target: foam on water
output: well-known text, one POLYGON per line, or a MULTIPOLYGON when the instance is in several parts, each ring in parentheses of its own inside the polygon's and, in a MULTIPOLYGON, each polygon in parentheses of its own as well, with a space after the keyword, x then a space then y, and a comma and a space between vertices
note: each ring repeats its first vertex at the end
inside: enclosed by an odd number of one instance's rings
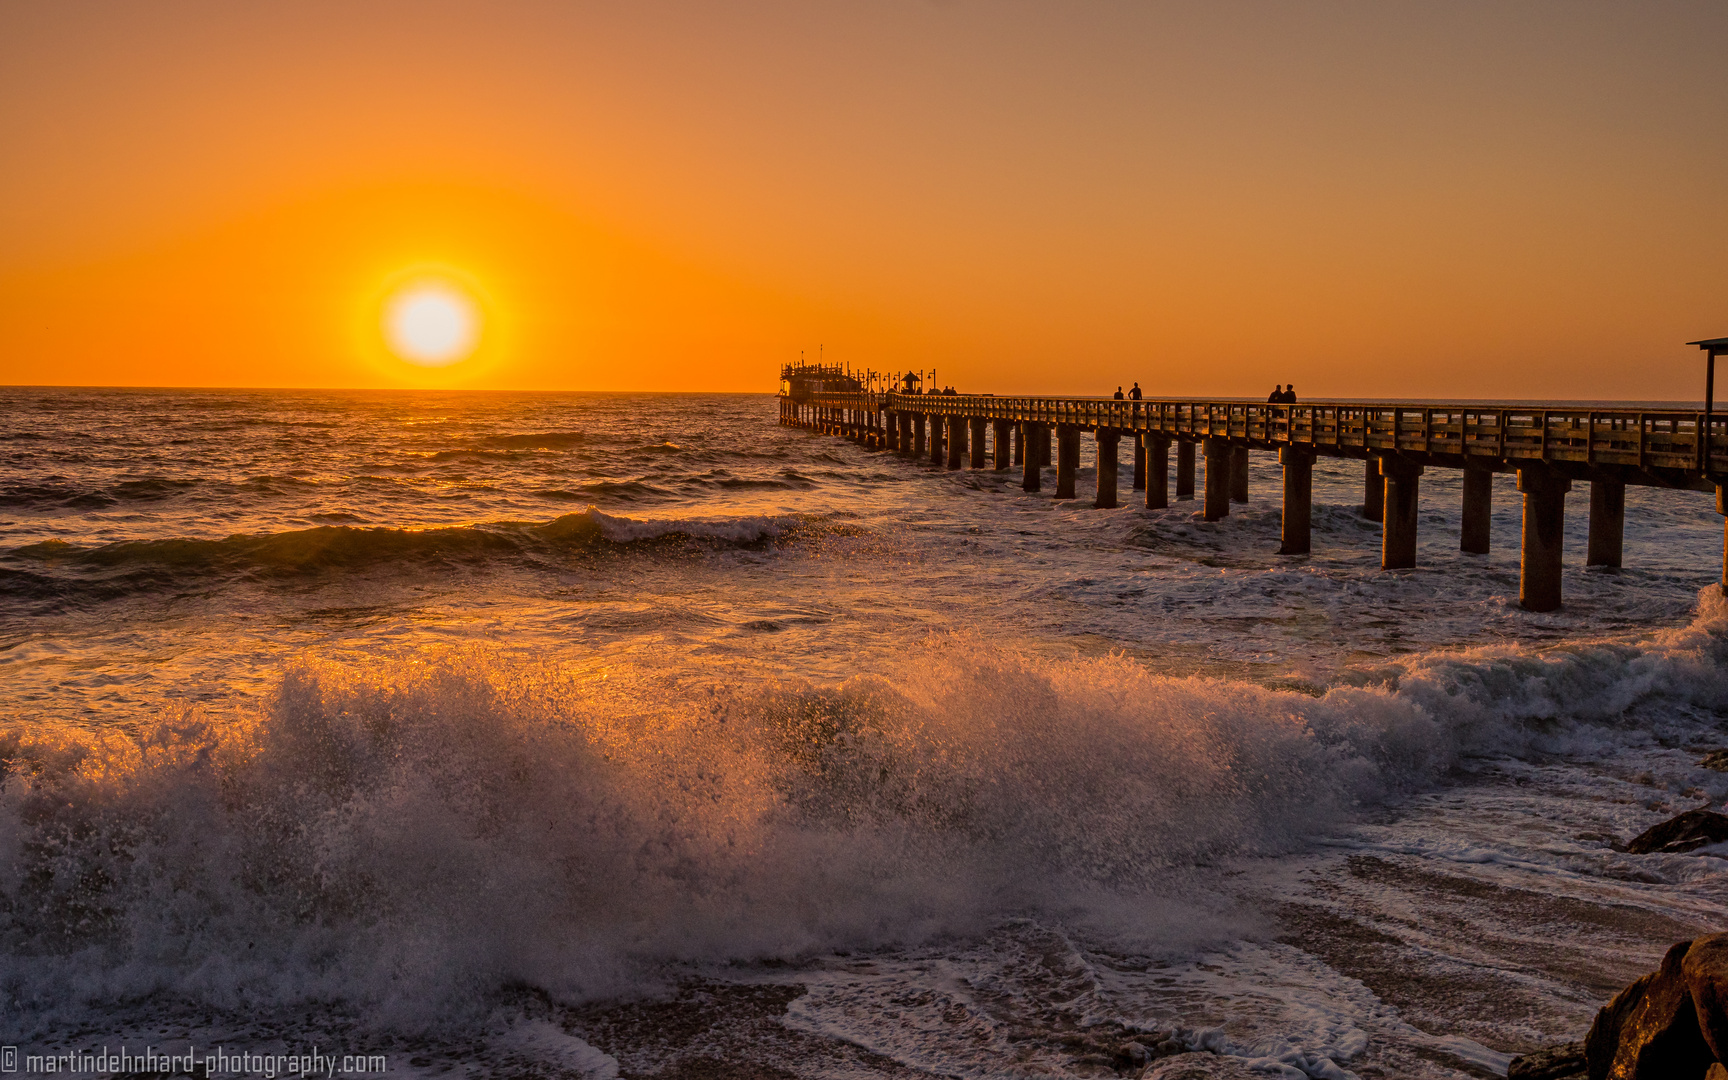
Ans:
POLYGON ((155 994, 237 1008, 342 1001, 408 1029, 478 1014, 504 986, 528 984, 567 1002, 640 991, 681 966, 905 946, 984 932, 1005 918, 1050 919, 1117 949, 1165 957, 1240 933, 1246 916, 1193 891, 1223 861, 1286 852, 1441 779, 1467 755, 1623 746, 1649 736, 1623 719, 1640 708, 1727 705, 1728 606, 1708 588, 1692 625, 1643 638, 1536 651, 1509 646, 1416 656, 1315 696, 1230 681, 1156 676, 1128 658, 1047 660, 961 636, 929 644, 929 662, 824 688, 793 685, 717 692, 626 717, 579 677, 461 650, 371 663, 302 662, 254 716, 172 715, 136 738, 19 726, 4 735, 4 983, 13 1006, 46 1022, 98 1003, 155 994))

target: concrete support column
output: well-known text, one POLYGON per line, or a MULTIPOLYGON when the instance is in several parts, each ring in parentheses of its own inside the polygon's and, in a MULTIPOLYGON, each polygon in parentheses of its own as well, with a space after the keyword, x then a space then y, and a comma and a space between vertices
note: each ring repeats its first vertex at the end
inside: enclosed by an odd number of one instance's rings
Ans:
POLYGON ((1291 555, 1309 554, 1311 550, 1311 537, 1312 471, 1316 452, 1309 446, 1287 446, 1279 449, 1279 457, 1283 471, 1283 504, 1280 554, 1291 555))
POLYGON ((1467 462, 1463 471, 1462 492, 1462 520, 1460 542, 1460 551, 1473 554, 1488 554, 1490 549, 1490 526, 1491 522, 1493 473, 1486 465, 1467 462))
POLYGON ((1518 489, 1524 496, 1520 567, 1520 604, 1527 610, 1539 612, 1555 610, 1561 606, 1561 583, 1564 507, 1565 496, 1572 482, 1543 465, 1532 465, 1518 470, 1518 489))
POLYGON ((957 416, 947 416, 948 453, 946 467, 951 470, 962 469, 967 448, 967 426, 965 417, 957 416))
POLYGON ((1208 521, 1218 520, 1229 515, 1229 500, 1231 447, 1226 440, 1219 438, 1208 438, 1202 441, 1205 460, 1205 490, 1203 504, 1203 519, 1208 521))
POLYGON ((1724 592, 1728 594, 1728 487, 1719 483, 1716 487, 1716 506, 1718 514, 1724 517, 1724 551, 1722 571, 1720 585, 1724 592))
POLYGON ((1040 425, 1037 445, 1039 450, 1040 458, 1040 466, 1049 467, 1053 465, 1052 441, 1053 433, 1050 425, 1040 425))
POLYGON ((1234 502, 1245 503, 1249 502, 1249 452, 1246 446, 1232 446, 1230 469, 1230 499, 1234 502))
POLYGON ((1011 450, 1011 423, 1005 420, 995 420, 992 425, 993 449, 993 466, 996 471, 1002 471, 1010 468, 1011 450))
POLYGON ((1618 568, 1622 566, 1625 489, 1624 481, 1609 479, 1592 479, 1591 488, 1587 565, 1618 568))
POLYGON ((1168 490, 1169 436, 1161 434, 1145 433, 1143 443, 1146 465, 1145 503, 1148 509, 1164 509, 1169 505, 1168 490))
POLYGON ((1380 460, 1370 455, 1365 464, 1364 485, 1364 501, 1361 512, 1363 517, 1376 521, 1384 519, 1384 484, 1380 469, 1380 460))
POLYGON ((1072 499, 1076 497, 1075 481, 1079 460, 1080 430, 1075 426, 1063 424, 1057 426, 1057 486, 1054 498, 1060 499, 1072 499))
POLYGON ((1177 441, 1177 466, 1176 497, 1178 501, 1195 499, 1196 445, 1193 440, 1181 439, 1177 441))
POLYGON ((985 436, 987 421, 981 417, 970 418, 970 435, 971 441, 969 466, 973 469, 984 469, 986 462, 986 445, 985 436))
POLYGON ((1097 450, 1097 484, 1094 508, 1115 508, 1119 505, 1117 499, 1118 477, 1118 445, 1121 433, 1115 430, 1100 429, 1096 432, 1097 450))
POLYGON ((940 467, 944 464, 944 430, 943 417, 932 413, 929 417, 929 459, 931 464, 940 467))
POLYGON ((1419 478, 1425 469, 1421 466, 1402 458, 1388 456, 1380 459, 1378 468, 1384 480, 1383 503, 1384 509, 1382 563, 1383 569, 1413 568, 1416 564, 1416 550, 1419 502, 1419 478))
POLYGON ((1134 456, 1132 490, 1145 490, 1147 480, 1146 475, 1147 459, 1146 440, 1150 433, 1141 433, 1134 436, 1134 456))
POLYGON ((1040 441, 1038 430, 1043 425, 1028 421, 1021 423, 1019 445, 1023 470, 1023 490, 1027 492, 1037 492, 1041 490, 1041 469, 1036 449, 1040 441), (1029 446, 1033 452, 1025 452, 1029 446))
POLYGON ((1025 423, 1013 424, 1013 466, 1023 467, 1026 460, 1026 450, 1027 440, 1025 423))

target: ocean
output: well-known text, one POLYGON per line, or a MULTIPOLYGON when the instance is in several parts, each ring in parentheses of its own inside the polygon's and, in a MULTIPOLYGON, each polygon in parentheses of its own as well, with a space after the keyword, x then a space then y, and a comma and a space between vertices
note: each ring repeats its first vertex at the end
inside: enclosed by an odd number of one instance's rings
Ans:
POLYGON ((1315 469, 1314 554, 1281 558, 1276 458, 1252 455, 1250 503, 1206 524, 1191 501, 1149 512, 1124 487, 1122 509, 1093 510, 1090 440, 1072 503, 1020 491, 1018 470, 951 472, 778 424, 773 396, 3 388, 0 402, 0 1035, 22 1055, 102 1074, 102 1054, 175 1054, 201 1075, 336 1075, 768 1077, 1130 1076, 1167 1054, 1293 1078, 1496 1076, 1513 1054, 1582 1036, 1599 1006, 1677 940, 1728 926, 1728 857, 1624 854, 1623 841, 1673 813, 1728 799, 1728 776, 1698 763, 1728 740, 1728 606, 1718 588, 1724 528, 1709 494, 1627 488, 1625 569, 1585 570, 1586 484, 1569 497, 1563 610, 1537 616, 1517 607, 1519 495, 1496 477, 1492 555, 1458 552, 1458 473, 1424 475, 1418 569, 1381 572, 1378 525, 1360 518, 1361 464, 1322 459, 1315 469))

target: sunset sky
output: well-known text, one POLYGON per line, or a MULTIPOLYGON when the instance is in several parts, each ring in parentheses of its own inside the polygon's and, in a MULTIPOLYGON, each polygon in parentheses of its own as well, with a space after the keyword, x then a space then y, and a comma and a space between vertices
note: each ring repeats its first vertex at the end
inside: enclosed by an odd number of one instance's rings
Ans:
POLYGON ((1696 398, 1702 364, 1687 339, 1728 334, 1728 3, 1200 2, 552 3, 92 3, 16 0, 0 5, 0 384, 773 390, 780 362, 814 354, 876 370, 936 367, 939 381, 982 392, 1099 393, 1136 379, 1153 395, 1256 395, 1293 378, 1304 396, 1696 398), (394 298, 418 281, 454 292, 477 319, 473 352, 435 366, 402 358, 383 322, 394 298))

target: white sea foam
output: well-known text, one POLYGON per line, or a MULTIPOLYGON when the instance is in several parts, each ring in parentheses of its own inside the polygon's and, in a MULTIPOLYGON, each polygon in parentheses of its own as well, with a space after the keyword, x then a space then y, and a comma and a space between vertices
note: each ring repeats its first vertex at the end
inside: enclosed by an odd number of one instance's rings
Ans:
POLYGON ((1630 709, 1727 705, 1728 606, 1708 588, 1692 625, 1632 640, 1411 655, 1316 696, 1233 681, 1155 676, 1129 658, 1048 660, 961 636, 929 642, 918 664, 825 687, 736 688, 624 718, 581 679, 464 650, 349 665, 308 659, 290 669, 269 704, 240 721, 185 713, 133 737, 23 727, 6 733, 0 823, 5 955, 0 976, 16 1004, 45 1017, 83 1002, 161 993, 232 1007, 346 1000, 410 1029, 482 1008, 495 988, 522 983, 569 1001, 643 990, 674 965, 801 956, 975 934, 1015 914, 1048 918, 1158 954, 1231 933, 1240 925, 1192 889, 1219 860, 1293 851, 1371 808, 1430 786, 1470 754, 1607 749, 1650 737, 1624 720, 1630 709))

